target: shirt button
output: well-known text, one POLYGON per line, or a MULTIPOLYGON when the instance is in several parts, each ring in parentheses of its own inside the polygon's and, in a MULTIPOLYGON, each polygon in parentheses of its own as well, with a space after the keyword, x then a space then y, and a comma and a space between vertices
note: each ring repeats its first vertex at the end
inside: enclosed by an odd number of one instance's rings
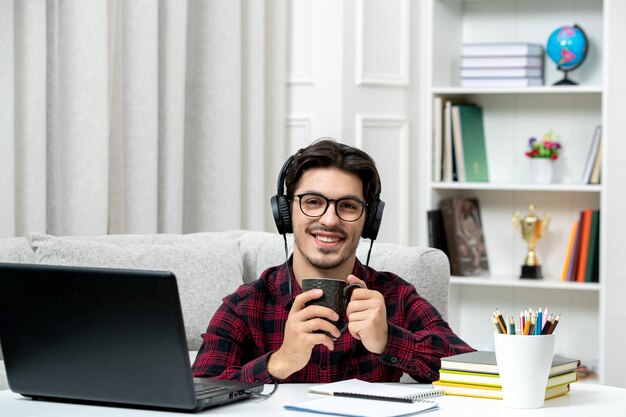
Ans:
POLYGON ((392 357, 390 358, 392 359, 390 359, 392 363, 396 363, 398 360, 398 358, 394 356, 392 357))
POLYGON ((326 370, 327 367, 326 364, 321 364, 320 367, 322 370, 326 370))
POLYGON ((424 375, 428 378, 432 375, 430 374, 432 373, 428 372, 424 375))

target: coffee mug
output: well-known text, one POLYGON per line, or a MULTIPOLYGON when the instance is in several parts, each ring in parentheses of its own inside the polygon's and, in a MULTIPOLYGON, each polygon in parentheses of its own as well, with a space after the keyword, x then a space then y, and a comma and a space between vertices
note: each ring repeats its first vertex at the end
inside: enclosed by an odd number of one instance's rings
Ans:
MULTIPOLYGON (((353 291, 356 288, 365 288, 359 284, 350 284, 346 281, 342 280, 326 278, 306 278, 302 280, 302 292, 314 289, 320 289, 324 292, 322 296, 306 303, 305 306, 316 305, 327 307, 331 309, 337 313, 340 318, 336 321, 327 320, 332 323, 343 333, 347 328, 347 320, 345 320, 345 313, 353 291)), ((324 333, 334 340, 335 337, 324 331, 318 330, 314 333, 324 333)))

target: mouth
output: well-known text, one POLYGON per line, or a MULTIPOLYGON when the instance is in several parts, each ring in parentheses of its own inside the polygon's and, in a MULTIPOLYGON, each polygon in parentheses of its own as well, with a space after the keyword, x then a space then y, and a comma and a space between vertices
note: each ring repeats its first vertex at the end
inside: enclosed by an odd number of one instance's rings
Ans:
POLYGON ((308 233, 315 239, 317 244, 325 248, 335 247, 345 240, 344 234, 328 232, 326 231, 313 230, 308 233))

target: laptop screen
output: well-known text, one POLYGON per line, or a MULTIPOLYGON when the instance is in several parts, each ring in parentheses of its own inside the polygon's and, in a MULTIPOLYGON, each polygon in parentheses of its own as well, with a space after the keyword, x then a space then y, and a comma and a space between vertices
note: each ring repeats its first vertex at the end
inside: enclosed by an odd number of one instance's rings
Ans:
POLYGON ((175 276, 169 272, 106 269, 18 264, 0 264, 0 340, 10 387, 14 391, 27 396, 110 402, 172 408, 194 409, 196 405, 183 320, 175 276))

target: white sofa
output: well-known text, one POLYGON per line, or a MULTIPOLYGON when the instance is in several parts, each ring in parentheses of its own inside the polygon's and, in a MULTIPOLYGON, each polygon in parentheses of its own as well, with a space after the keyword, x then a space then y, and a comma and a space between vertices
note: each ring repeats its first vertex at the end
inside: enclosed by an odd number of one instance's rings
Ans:
MULTIPOLYGON (((284 244, 282 236, 274 233, 236 230, 235 231, 186 234, 112 235, 96 237, 57 237, 41 234, 30 234, 25 237, 0 239, 0 262, 17 263, 38 263, 163 270, 173 271, 177 277, 187 336, 190 351, 197 351, 201 343, 200 335, 204 332, 212 315, 221 303, 221 299, 242 284, 256 279, 265 268, 285 262, 284 244)), ((371 266, 378 270, 392 271, 413 284, 419 293, 436 307, 446 319, 449 285, 449 265, 446 256, 439 250, 422 247, 406 247, 375 242, 371 257, 371 266)), ((0 390, 8 388, 4 364, 0 355, 0 390)), ((369 241, 360 243, 357 254, 364 263, 369 241)), ((289 236, 289 250, 291 251, 291 236, 289 236)))

